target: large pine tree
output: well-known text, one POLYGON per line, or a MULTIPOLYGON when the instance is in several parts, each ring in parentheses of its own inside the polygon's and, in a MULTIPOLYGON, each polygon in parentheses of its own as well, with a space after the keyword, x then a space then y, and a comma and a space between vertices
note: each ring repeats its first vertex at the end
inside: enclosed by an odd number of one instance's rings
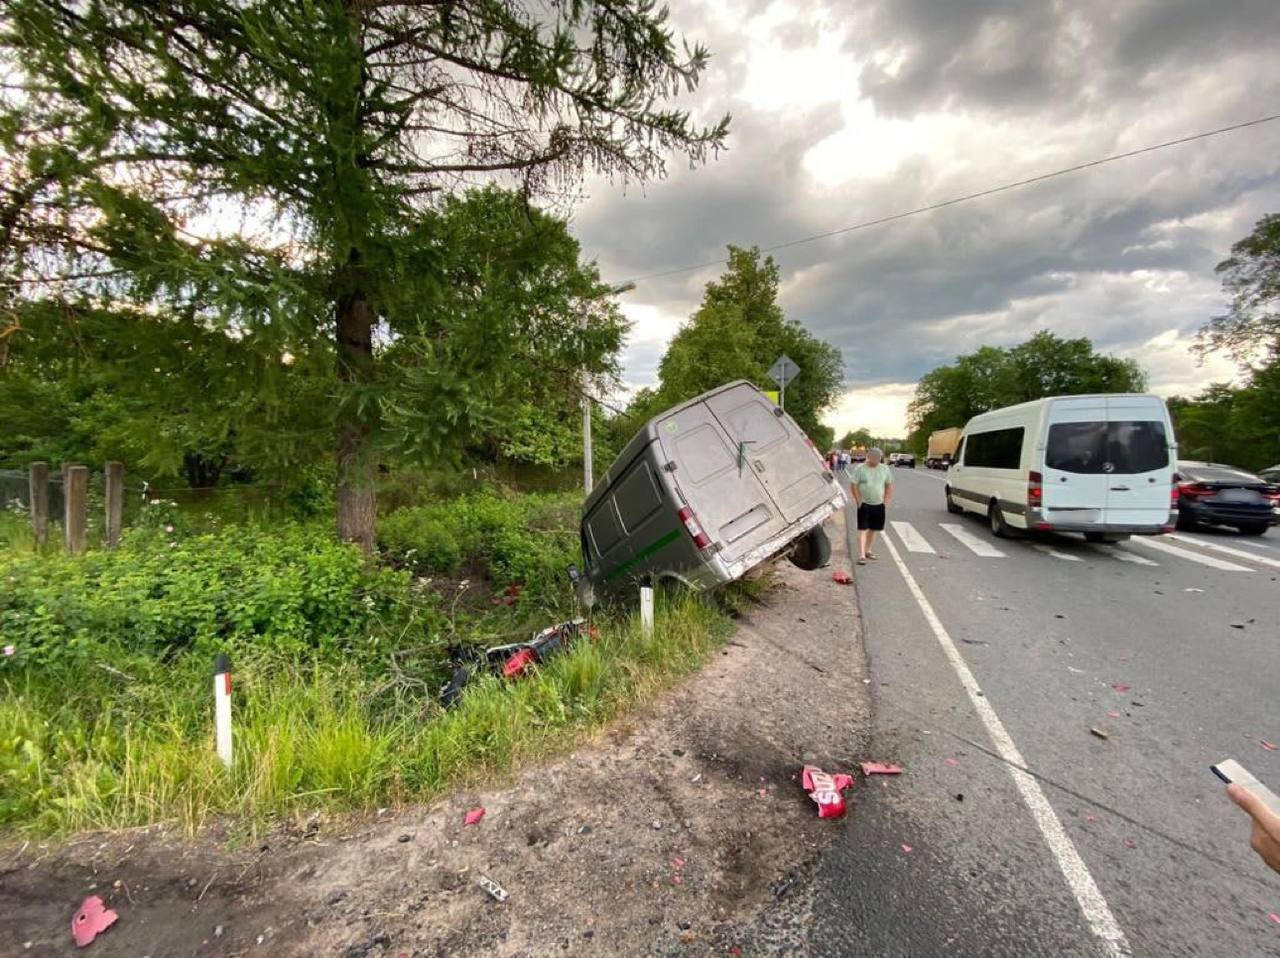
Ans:
MULTIPOLYGON (((30 297, 161 304, 282 353, 323 336, 332 344, 336 366, 333 397, 339 533, 370 548, 373 542, 375 449, 389 409, 375 365, 392 341, 417 377, 449 378, 437 356, 457 357, 448 315, 436 315, 447 257, 423 210, 478 179, 514 175, 527 197, 570 188, 587 169, 638 180, 660 175, 670 150, 701 162, 725 140, 727 118, 703 126, 662 103, 683 88, 692 90, 709 61, 706 49, 678 44, 652 0, 473 0, 240 0, 6 0, 0 52, 7 77, 0 127, 0 165, 8 183, 0 200, 0 309, 30 297)), ((538 336, 541 321, 561 340, 566 316, 524 317, 515 309, 493 319, 492 334, 474 345, 493 354, 538 336)), ((483 403, 485 384, 463 380, 432 393, 437 423, 452 423, 483 403)))

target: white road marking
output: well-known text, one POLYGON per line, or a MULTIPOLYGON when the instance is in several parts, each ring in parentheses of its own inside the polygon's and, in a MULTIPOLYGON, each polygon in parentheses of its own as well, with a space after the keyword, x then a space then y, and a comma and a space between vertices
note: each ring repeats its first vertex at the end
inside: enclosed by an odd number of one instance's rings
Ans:
POLYGON ((1095 547, 1095 550, 1103 553, 1121 561, 1152 567, 1158 566, 1157 562, 1121 549, 1115 548, 1108 549, 1100 547, 1095 547))
POLYGON ((983 693, 956 646, 890 539, 885 539, 889 552, 984 725, 998 753, 1002 757, 1018 791, 1029 810, 1093 934, 1101 941, 1109 955, 1122 956, 1131 954, 1125 935, 1088 869, 1034 777, 1025 770, 1026 762, 990 703, 983 693))
POLYGON ((940 523, 940 527, 946 531, 978 556, 986 557, 1001 558, 1005 557, 1005 553, 996 548, 988 542, 974 535, 958 524, 950 523, 940 523))
POLYGON ((911 523, 904 521, 891 521, 891 525, 907 549, 912 552, 921 553, 936 554, 935 550, 914 527, 911 523))
POLYGON ((1280 560, 1231 547, 1222 545, 1215 541, 1181 535, 1172 532, 1164 537, 1193 545, 1199 545, 1229 555, 1280 568, 1280 560))
POLYGON ((1046 544, 1040 543, 1033 543, 1032 547, 1037 550, 1058 559, 1069 561, 1081 561, 1080 557, 1060 551, 1046 544))
POLYGON ((1250 568, 1178 547, 1173 546, 1149 536, 1133 537, 1131 542, 1223 571, 1240 572, 1254 572, 1250 568))

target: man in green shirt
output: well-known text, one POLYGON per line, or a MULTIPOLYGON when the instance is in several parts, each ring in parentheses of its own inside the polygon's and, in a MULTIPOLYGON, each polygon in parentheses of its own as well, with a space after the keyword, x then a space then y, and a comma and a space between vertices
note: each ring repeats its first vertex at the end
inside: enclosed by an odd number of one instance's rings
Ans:
POLYGON ((851 490, 857 509, 858 546, 859 550, 858 565, 865 565, 867 560, 878 558, 871 550, 876 533, 884 529, 887 506, 892 502, 893 478, 891 469, 883 463, 883 450, 874 447, 868 450, 866 461, 855 466, 851 473, 851 490))

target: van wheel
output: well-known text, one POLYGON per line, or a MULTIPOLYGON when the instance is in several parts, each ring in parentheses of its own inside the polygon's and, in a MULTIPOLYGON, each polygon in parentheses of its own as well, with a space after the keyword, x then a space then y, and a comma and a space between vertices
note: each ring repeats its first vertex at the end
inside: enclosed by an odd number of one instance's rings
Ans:
POLYGON ((998 504, 993 500, 989 507, 988 517, 991 531, 993 535, 999 538, 1012 538, 1012 533, 998 504))
POLYGON ((948 487, 945 492, 945 499, 947 511, 952 514, 962 514, 965 509, 955 502, 952 496, 951 490, 948 487))
POLYGON ((820 525, 810 530, 798 540, 790 555, 791 562, 800 569, 807 571, 820 569, 829 563, 831 555, 831 543, 825 531, 820 525))
POLYGON ((1252 536, 1260 536, 1265 534, 1269 528, 1269 523, 1259 523, 1255 524, 1248 524, 1237 526, 1239 532, 1245 535, 1252 536))

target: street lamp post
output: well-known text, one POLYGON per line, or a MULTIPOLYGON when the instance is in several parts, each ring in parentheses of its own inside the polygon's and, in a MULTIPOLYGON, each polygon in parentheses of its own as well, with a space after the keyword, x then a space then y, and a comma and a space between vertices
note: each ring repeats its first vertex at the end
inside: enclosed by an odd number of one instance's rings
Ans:
MULTIPOLYGON (((594 487, 593 464, 592 421, 591 399, 587 386, 587 377, 584 369, 582 396, 583 438, 583 470, 584 496, 589 495, 594 487)), ((593 298, 592 300, 620 294, 635 289, 635 282, 628 282, 608 288, 593 298)), ((587 313, 584 307, 579 318, 580 330, 585 331, 587 324, 587 313)))

